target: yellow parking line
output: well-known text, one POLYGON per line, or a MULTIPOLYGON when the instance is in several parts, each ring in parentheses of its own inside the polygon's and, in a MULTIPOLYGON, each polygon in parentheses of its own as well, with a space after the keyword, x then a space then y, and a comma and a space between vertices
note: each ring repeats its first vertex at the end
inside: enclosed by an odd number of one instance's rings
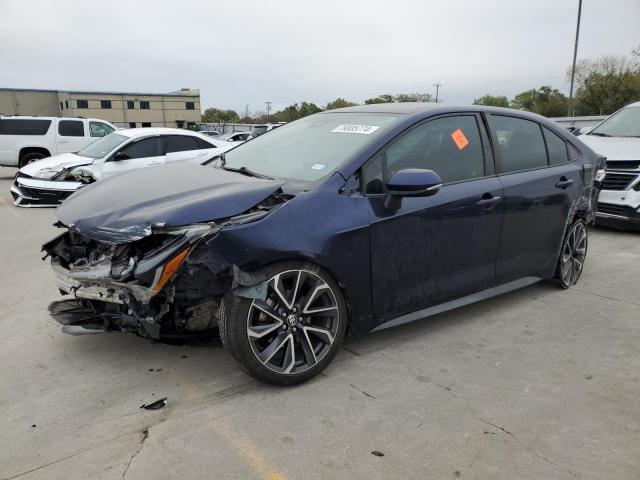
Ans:
MULTIPOLYGON (((235 430, 232 425, 229 425, 227 419, 223 418, 215 423, 216 430, 248 465, 252 469, 256 476, 262 480, 283 480, 287 477, 274 465, 270 462, 267 458, 251 440, 235 430)), ((200 403, 205 401, 205 396, 203 391, 189 380, 181 375, 177 374, 173 374, 185 394, 195 403, 200 403)))

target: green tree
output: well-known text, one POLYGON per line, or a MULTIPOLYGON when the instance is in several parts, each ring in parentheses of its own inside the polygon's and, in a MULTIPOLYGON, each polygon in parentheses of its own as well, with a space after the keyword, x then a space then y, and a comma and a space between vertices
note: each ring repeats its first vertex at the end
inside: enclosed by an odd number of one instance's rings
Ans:
POLYGON ((479 98, 474 100, 473 105, 480 105, 502 107, 509 107, 509 99, 505 96, 495 96, 487 94, 479 98))
POLYGON ((341 98, 337 98, 337 99, 327 103, 325 107, 325 110, 330 110, 339 108, 343 108, 347 107, 356 106, 357 104, 353 102, 345 100, 346 99, 341 98))
POLYGON ((573 110, 576 115, 604 115, 609 114, 630 103, 640 99, 640 48, 633 51, 630 57, 625 56, 605 55, 595 60, 585 59, 579 61, 576 67, 576 93, 573 110))
POLYGON ((543 86, 538 89, 532 89, 521 93, 515 96, 511 103, 513 108, 534 112, 544 116, 553 117, 562 116, 566 115, 568 103, 567 97, 556 89, 553 89, 549 86, 543 86))
POLYGON ((434 100, 431 94, 423 93, 412 93, 406 94, 397 94, 394 98, 395 102, 403 103, 408 102, 430 102, 434 100))
POLYGON ((209 108, 204 111, 201 117, 203 122, 207 122, 211 123, 216 122, 227 123, 231 123, 238 122, 240 118, 237 112, 233 110, 223 110, 215 108, 209 108))
POLYGON ((365 104, 372 104, 389 103, 393 103, 394 101, 394 96, 392 95, 387 94, 383 95, 380 95, 376 97, 368 99, 365 100, 365 104))

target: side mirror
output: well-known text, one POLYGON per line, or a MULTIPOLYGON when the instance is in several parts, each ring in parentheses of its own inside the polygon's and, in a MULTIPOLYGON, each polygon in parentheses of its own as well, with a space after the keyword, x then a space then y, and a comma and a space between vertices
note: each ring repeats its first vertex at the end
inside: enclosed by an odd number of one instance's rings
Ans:
POLYGON ((433 195, 437 193, 441 187, 442 181, 439 175, 435 171, 424 169, 404 169, 398 171, 393 174, 386 184, 387 190, 387 194, 384 201, 385 208, 392 210, 398 210, 401 205, 401 197, 416 196, 424 197, 433 195))
POLYGON ((125 153, 121 151, 119 152, 117 152, 113 158, 114 161, 117 161, 130 159, 130 156, 125 153))

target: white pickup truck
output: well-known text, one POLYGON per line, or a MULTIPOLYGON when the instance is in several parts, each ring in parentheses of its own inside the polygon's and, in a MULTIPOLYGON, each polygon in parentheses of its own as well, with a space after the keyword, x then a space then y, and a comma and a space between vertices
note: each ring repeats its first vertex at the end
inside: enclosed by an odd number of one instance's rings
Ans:
POLYGON ((0 116, 0 166, 22 167, 36 160, 58 154, 79 151, 97 139, 114 131, 116 127, 107 121, 96 119, 44 117, 14 116, 8 117, 0 116))

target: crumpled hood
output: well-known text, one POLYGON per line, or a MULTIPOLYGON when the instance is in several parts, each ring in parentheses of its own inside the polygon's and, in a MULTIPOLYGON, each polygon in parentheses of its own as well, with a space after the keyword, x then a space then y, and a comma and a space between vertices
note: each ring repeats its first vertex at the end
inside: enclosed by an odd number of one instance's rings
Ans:
POLYGON ((39 178, 49 178, 64 169, 78 166, 91 164, 93 159, 81 156, 71 153, 65 153, 42 159, 29 164, 21 168, 20 172, 29 176, 39 178))
POLYGON ((640 138, 616 137, 602 137, 594 135, 581 135, 577 138, 587 145, 595 152, 606 157, 608 161, 623 160, 640 160, 640 138))
POLYGON ((227 218, 245 212, 280 189, 284 182, 259 179, 232 172, 188 162, 178 162, 173 164, 130 171, 87 186, 74 194, 59 207, 56 212, 59 220, 67 226, 98 240, 114 243, 127 243, 150 235, 152 225, 181 226, 227 218))

